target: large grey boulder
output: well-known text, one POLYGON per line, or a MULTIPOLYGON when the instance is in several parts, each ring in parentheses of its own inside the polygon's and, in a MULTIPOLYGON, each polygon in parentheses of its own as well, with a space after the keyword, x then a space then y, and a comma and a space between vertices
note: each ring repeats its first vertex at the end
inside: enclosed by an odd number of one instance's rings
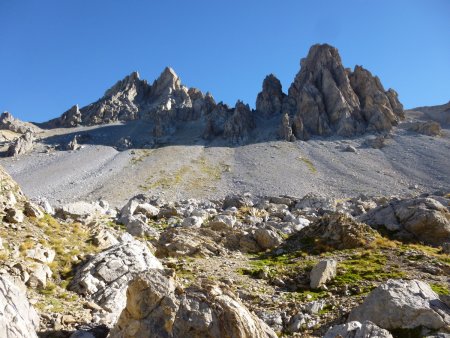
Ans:
POLYGON ((151 269, 162 269, 162 264, 154 256, 145 244, 131 238, 127 238, 127 241, 113 246, 102 252, 94 256, 78 270, 70 286, 70 289, 84 296, 88 299, 93 301, 111 313, 109 320, 114 321, 125 306, 126 296, 125 294, 128 282, 133 279, 137 273, 151 269))
POLYGON ((183 337, 226 338, 230 337, 239 338, 255 338, 278 337, 275 333, 261 320, 247 309, 227 287, 207 280, 203 280, 183 290, 169 273, 162 270, 150 270, 137 276, 130 284, 127 291, 127 304, 117 323, 110 333, 110 338, 136 338, 183 337))
POLYGON ((391 338, 393 337, 388 331, 377 326, 370 321, 366 321, 362 323, 356 321, 352 321, 345 324, 337 325, 332 327, 328 330, 324 336, 324 338, 391 338))
POLYGON ((450 308, 440 300, 438 296, 427 283, 417 280, 389 280, 375 289, 369 294, 361 305, 352 310, 348 318, 349 321, 361 321, 370 320, 381 328, 388 329, 411 329, 421 327, 437 330, 446 326, 450 325, 450 308))
POLYGON ((372 226, 384 226, 389 230, 395 232, 406 232, 423 242, 434 245, 441 245, 446 242, 450 242, 450 213, 446 207, 436 200, 432 198, 410 198, 401 200, 395 199, 381 206, 371 210, 367 213, 361 216, 360 220, 372 226))
POLYGON ((34 309, 29 303, 24 292, 20 289, 5 275, 0 275, 0 336, 7 338, 37 338, 36 331, 39 327, 39 319, 38 315, 34 309))
POLYGON ((94 202, 76 201, 78 202, 69 203, 62 206, 56 210, 56 214, 59 218, 66 219, 71 219, 76 221, 85 222, 91 220, 95 217, 108 214, 108 209, 104 207, 98 202, 94 202))

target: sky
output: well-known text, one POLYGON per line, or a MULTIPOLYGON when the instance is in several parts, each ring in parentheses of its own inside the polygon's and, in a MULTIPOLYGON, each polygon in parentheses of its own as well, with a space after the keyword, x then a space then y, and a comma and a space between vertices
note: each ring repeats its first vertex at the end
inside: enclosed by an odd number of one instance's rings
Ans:
POLYGON ((151 83, 161 73, 165 66, 171 66, 181 78, 183 84, 211 92, 215 99, 233 106, 238 98, 254 107, 257 94, 261 89, 264 77, 272 72, 279 78, 286 93, 300 67, 300 59, 306 56, 311 45, 318 43, 328 43, 338 48, 345 68, 362 65, 380 78, 385 88, 394 88, 406 108, 447 103, 450 99, 450 0, 360 0, 338 1, 264 0, 152 0, 0 0, 0 111, 6 110, 23 120, 41 122, 58 116, 75 104, 83 106, 96 100, 117 81, 136 70, 151 83))

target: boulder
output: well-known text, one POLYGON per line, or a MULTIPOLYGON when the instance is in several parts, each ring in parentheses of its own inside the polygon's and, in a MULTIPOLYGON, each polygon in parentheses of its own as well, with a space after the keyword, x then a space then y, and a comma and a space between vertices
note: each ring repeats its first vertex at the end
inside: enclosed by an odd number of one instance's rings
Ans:
POLYGON ((35 204, 31 202, 27 201, 25 204, 24 212, 26 216, 31 217, 33 217, 37 219, 40 219, 44 217, 44 214, 40 207, 35 204))
POLYGON ((26 250, 26 257, 42 263, 49 263, 53 262, 54 259, 56 254, 54 250, 50 248, 44 247, 42 244, 38 243, 32 249, 26 250))
POLYGON ((29 277, 26 283, 29 286, 33 288, 45 288, 47 284, 46 284, 48 279, 52 276, 52 273, 50 269, 47 265, 38 263, 34 263, 28 266, 29 273, 29 277))
POLYGON ((261 248, 265 250, 268 249, 272 249, 278 246, 282 243, 282 239, 280 235, 273 229, 261 228, 259 228, 255 230, 254 235, 256 241, 261 248))
POLYGON ((426 243, 437 246, 450 241, 450 213, 448 209, 435 199, 429 197, 427 198, 394 199, 368 212, 360 217, 360 220, 372 226, 384 226, 390 231, 402 233, 406 232, 412 235, 417 239, 426 243))
POLYGON ((65 220, 67 219, 71 219, 75 221, 86 222, 92 220, 96 216, 105 215, 108 210, 104 208, 97 202, 93 203, 81 201, 66 204, 56 210, 56 215, 60 218, 65 220))
POLYGON ((113 323, 117 317, 125 306, 126 297, 125 294, 128 282, 138 273, 150 269, 162 269, 162 264, 155 258, 146 245, 129 237, 128 241, 115 245, 89 259, 77 272, 70 285, 70 289, 103 307, 107 311, 111 313, 108 319, 113 323))
POLYGON ((93 244, 97 246, 101 249, 106 249, 114 245, 119 244, 118 240, 110 231, 105 229, 101 229, 101 230, 94 234, 93 238, 92 239, 93 244))
POLYGON ((332 327, 328 330, 324 336, 324 338, 394 338, 388 331, 383 329, 377 326, 373 323, 369 321, 365 321, 361 323, 357 321, 352 321, 345 324, 337 325, 332 327))
POLYGON ((137 276, 130 284, 127 291, 127 304, 117 323, 110 333, 110 338, 179 337, 203 337, 208 338, 244 337, 265 338, 278 336, 266 324, 255 315, 251 313, 225 285, 215 283, 207 280, 203 280, 183 290, 169 273, 162 270, 151 270, 137 276))
POLYGON ((55 210, 54 209, 49 202, 47 198, 43 197, 38 197, 38 198, 34 200, 37 205, 43 209, 45 213, 47 213, 51 215, 53 215, 55 214, 55 210))
POLYGON ((6 208, 5 211, 6 214, 3 219, 6 222, 15 224, 18 223, 22 223, 24 220, 24 215, 22 210, 14 208, 6 208))
POLYGON ((351 311, 348 320, 362 322, 368 319, 380 327, 388 330, 395 329, 412 329, 422 327, 434 330, 437 330, 450 325, 450 308, 440 300, 438 296, 427 283, 417 280, 390 280, 380 285, 369 294, 361 305, 351 311))
POLYGON ((316 212, 320 210, 329 211, 335 211, 335 201, 325 196, 313 193, 309 193, 301 198, 295 205, 294 209, 307 211, 311 211, 316 212))
POLYGON ((310 273, 310 286, 312 289, 316 289, 320 287, 335 277, 337 272, 337 261, 331 259, 323 260, 316 264, 313 268, 310 273))
POLYGON ((219 231, 225 229, 229 228, 233 228, 236 222, 236 217, 231 215, 216 215, 213 220, 208 223, 208 225, 211 229, 219 231))
POLYGON ((3 337, 26 338, 37 338, 36 331, 39 327, 39 317, 37 313, 29 303, 24 292, 15 285, 15 283, 5 275, 1 274, 0 277, 0 307, 1 311, 0 316, 0 331, 3 337))
POLYGON ((181 225, 181 226, 188 227, 200 228, 202 226, 203 222, 203 218, 201 217, 196 216, 192 216, 184 219, 181 225))

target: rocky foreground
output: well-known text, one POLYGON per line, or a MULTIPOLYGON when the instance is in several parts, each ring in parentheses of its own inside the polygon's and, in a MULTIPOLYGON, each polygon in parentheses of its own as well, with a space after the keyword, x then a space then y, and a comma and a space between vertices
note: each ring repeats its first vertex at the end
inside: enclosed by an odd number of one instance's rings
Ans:
POLYGON ((187 200, 167 202, 160 198, 144 195, 136 196, 120 209, 111 208, 106 201, 70 203, 54 209, 45 199, 30 201, 11 178, 0 168, 0 205, 1 257, 0 280, 0 332, 6 337, 215 337, 268 337, 287 336, 310 337, 446 337, 450 332, 449 276, 450 272, 450 195, 445 190, 406 198, 361 196, 337 200, 311 194, 303 197, 259 197, 248 194, 232 195, 220 200, 187 200))

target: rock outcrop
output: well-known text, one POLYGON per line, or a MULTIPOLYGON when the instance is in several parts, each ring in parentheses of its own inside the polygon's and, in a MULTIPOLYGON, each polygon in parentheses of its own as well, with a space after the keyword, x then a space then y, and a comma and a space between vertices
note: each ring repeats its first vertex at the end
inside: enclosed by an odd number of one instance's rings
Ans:
MULTIPOLYGON (((327 136, 335 134, 342 136, 351 136, 367 132, 384 132, 389 130, 404 117, 403 107, 399 101, 396 92, 391 89, 385 91, 379 79, 361 66, 356 66, 353 71, 344 68, 337 49, 327 44, 318 44, 311 47, 307 57, 301 60, 301 68, 290 88, 286 96, 282 91, 280 82, 272 75, 265 78, 263 85, 263 91, 258 94, 256 106, 258 112, 265 116, 271 116, 278 113, 288 114, 291 120, 290 126, 298 139, 307 139, 310 134, 315 135, 327 136)), ((284 117, 282 129, 287 130, 284 117)), ((282 133, 282 137, 287 140, 286 133, 282 133)))
POLYGON ((179 337, 206 337, 217 338, 224 337, 249 338, 278 337, 262 320, 249 311, 227 287, 207 280, 203 280, 183 290, 169 273, 159 270, 150 270, 136 277, 130 284, 127 291, 127 305, 110 334, 110 338, 179 337))
POLYGON ((328 214, 318 219, 314 223, 300 231, 299 238, 315 239, 318 245, 341 250, 367 246, 375 239, 376 233, 371 227, 366 224, 358 222, 352 218, 343 214, 337 213, 328 214))
POLYGON ((438 295, 433 291, 429 285, 421 281, 415 280, 406 281, 404 280, 388 280, 370 293, 361 305, 350 312, 348 321, 362 321, 369 320, 383 329, 412 329, 422 327, 430 329, 437 330, 446 326, 450 325, 450 308, 440 300, 438 295))
POLYGON ((6 275, 0 275, 0 332, 2 337, 9 338, 37 338, 36 331, 39 327, 39 319, 38 315, 34 309, 29 303, 24 292, 16 286, 14 282, 9 279, 6 275))
POLYGON ((258 94, 256 102, 256 108, 257 112, 262 114, 263 116, 268 117, 282 112, 282 105, 284 100, 286 96, 283 92, 281 83, 275 75, 271 74, 264 79, 262 91, 258 94))
POLYGON ((155 258, 146 245, 138 241, 131 238, 126 238, 126 241, 112 246, 106 250, 92 257, 89 261, 78 270, 71 284, 70 288, 74 291, 93 301, 110 313, 108 320, 113 323, 117 317, 125 306, 126 298, 125 292, 129 281, 133 279, 137 273, 151 269, 162 269, 161 263, 155 258))
POLYGON ((239 100, 236 104, 234 109, 230 109, 227 105, 220 103, 208 114, 206 116, 206 125, 203 133, 203 137, 208 140, 211 140, 217 137, 221 137, 225 139, 229 140, 233 143, 241 143, 247 140, 251 131, 255 126, 254 118, 249 106, 240 101, 239 100))
POLYGON ((5 111, 0 116, 0 130, 8 130, 17 133, 21 134, 25 134, 27 131, 31 131, 32 133, 36 133, 40 131, 40 128, 31 123, 25 122, 13 117, 14 116, 10 113, 5 111))
POLYGON ((20 155, 25 154, 33 150, 34 142, 35 139, 33 134, 31 131, 27 131, 27 132, 14 141, 9 147, 6 154, 8 156, 14 157, 20 155))
POLYGON ((450 242, 450 213, 446 207, 436 200, 432 198, 411 198, 402 200, 394 199, 385 204, 378 207, 361 216, 359 220, 375 227, 385 227, 389 230, 398 234, 398 237, 411 237, 432 245, 440 245, 446 242, 450 242))
POLYGON ((78 105, 73 105, 70 109, 63 113, 61 117, 57 119, 55 119, 49 122, 50 127, 75 127, 81 124, 82 120, 82 116, 79 108, 78 105))

